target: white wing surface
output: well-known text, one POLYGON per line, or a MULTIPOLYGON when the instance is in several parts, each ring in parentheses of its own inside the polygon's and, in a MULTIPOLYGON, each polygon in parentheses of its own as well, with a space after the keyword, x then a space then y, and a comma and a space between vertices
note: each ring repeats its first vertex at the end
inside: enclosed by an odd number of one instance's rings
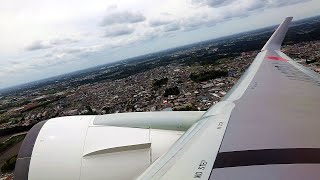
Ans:
POLYGON ((245 74, 223 100, 208 110, 197 123, 192 126, 173 146, 170 150, 149 167, 139 178, 147 180, 152 179, 204 179, 225 180, 229 179, 250 180, 258 179, 262 180, 277 179, 320 179, 320 143, 319 139, 320 133, 319 129, 320 125, 319 111, 320 103, 320 78, 318 74, 296 63, 290 58, 280 51, 280 47, 293 17, 288 17, 278 28, 263 48, 245 74))

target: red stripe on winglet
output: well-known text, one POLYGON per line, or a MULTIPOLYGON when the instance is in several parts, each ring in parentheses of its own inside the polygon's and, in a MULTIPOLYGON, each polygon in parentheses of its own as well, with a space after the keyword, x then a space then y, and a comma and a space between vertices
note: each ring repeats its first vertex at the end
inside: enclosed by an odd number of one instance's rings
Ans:
POLYGON ((274 56, 268 56, 267 58, 271 60, 284 61, 288 61, 288 60, 280 57, 274 56))

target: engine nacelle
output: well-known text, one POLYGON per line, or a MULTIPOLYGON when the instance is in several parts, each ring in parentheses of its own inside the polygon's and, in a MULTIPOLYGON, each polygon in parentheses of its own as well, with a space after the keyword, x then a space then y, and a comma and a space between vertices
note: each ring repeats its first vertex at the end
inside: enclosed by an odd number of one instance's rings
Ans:
POLYGON ((56 118, 43 122, 37 124, 31 129, 23 142, 17 160, 15 172, 15 179, 19 180, 22 179, 60 179, 58 180, 85 179, 133 179, 138 176, 154 162, 158 158, 167 151, 170 147, 184 132, 189 127, 201 117, 204 112, 149 112, 147 113, 126 113, 97 116, 73 116, 56 118))

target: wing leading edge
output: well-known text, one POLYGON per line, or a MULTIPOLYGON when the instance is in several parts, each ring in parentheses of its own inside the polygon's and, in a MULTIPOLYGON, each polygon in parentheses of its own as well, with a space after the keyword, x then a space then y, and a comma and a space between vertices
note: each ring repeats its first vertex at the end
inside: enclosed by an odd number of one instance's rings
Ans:
POLYGON ((270 38, 262 49, 262 51, 267 50, 280 50, 281 48, 282 43, 289 28, 289 24, 290 24, 293 18, 294 17, 287 17, 280 25, 274 33, 270 38))
POLYGON ((298 64, 279 50, 290 23, 293 17, 289 17, 281 24, 263 48, 244 75, 222 101, 213 106, 203 115, 202 119, 195 124, 174 144, 170 150, 147 169, 138 179, 235 179, 279 179, 319 179, 320 158, 313 158, 316 156, 320 157, 320 141, 318 141, 320 124, 317 107, 320 107, 320 79, 319 75, 298 64))

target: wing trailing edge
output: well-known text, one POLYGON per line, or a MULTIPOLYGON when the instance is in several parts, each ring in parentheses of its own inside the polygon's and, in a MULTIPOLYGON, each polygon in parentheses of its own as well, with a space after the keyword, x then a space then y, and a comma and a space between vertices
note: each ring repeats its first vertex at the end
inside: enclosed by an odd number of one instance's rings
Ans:
POLYGON ((267 42, 262 49, 262 51, 269 50, 280 50, 284 39, 289 28, 289 26, 293 18, 294 17, 287 17, 280 25, 267 42))

